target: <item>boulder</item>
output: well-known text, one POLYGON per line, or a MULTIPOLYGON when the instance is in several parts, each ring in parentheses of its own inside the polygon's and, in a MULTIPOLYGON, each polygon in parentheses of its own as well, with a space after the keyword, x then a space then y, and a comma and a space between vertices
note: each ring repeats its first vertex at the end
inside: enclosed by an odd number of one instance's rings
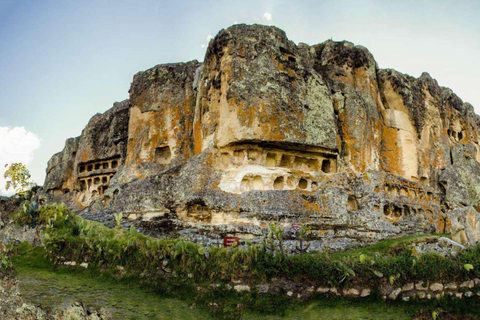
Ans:
POLYGON ((470 206, 462 208, 459 208, 449 212, 448 215, 450 217, 451 225, 451 236, 453 240, 460 243, 464 245, 474 245, 480 241, 480 215, 473 207, 470 206))

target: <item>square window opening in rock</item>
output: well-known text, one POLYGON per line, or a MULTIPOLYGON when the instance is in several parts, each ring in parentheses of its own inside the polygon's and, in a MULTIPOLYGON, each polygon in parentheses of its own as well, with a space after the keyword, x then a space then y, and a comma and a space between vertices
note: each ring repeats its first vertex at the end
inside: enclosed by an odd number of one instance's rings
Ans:
POLYGON ((293 157, 289 155, 285 155, 285 154, 281 156, 280 166, 283 167, 290 168, 293 157))
POLYGON ((276 166, 276 162, 277 154, 275 153, 267 153, 266 160, 266 166, 273 167, 275 167, 276 166))
POLYGON ((161 164, 161 165, 170 163, 171 161, 172 155, 171 150, 169 146, 162 146, 164 147, 159 147, 155 149, 155 161, 157 164, 161 164))
POLYGON ((325 173, 330 173, 331 169, 331 164, 330 160, 326 159, 325 158, 322 162, 322 166, 321 170, 325 173))

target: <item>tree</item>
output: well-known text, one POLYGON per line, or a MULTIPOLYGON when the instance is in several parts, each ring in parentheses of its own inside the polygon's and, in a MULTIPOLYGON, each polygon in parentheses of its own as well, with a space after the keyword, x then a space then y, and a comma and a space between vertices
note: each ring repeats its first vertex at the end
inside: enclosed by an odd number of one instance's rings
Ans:
POLYGON ((29 171, 24 164, 20 163, 13 163, 9 165, 4 165, 7 169, 4 174, 4 178, 6 179, 6 190, 9 190, 10 188, 14 189, 16 193, 26 192, 32 184, 30 180, 31 176, 29 171))

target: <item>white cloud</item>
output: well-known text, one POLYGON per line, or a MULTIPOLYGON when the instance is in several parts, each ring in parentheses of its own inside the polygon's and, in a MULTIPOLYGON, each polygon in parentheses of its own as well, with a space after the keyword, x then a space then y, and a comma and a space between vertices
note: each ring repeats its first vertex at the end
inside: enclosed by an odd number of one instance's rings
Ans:
POLYGON ((271 21, 272 19, 272 14, 268 12, 267 12, 263 14, 263 19, 268 20, 266 21, 271 21))
MULTIPOLYGON (((207 42, 208 42, 212 39, 214 38, 210 33, 206 38, 207 42)), ((203 48, 207 48, 207 44, 201 44, 202 49, 203 48)))
POLYGON ((0 195, 5 194, 12 194, 11 189, 7 192, 5 189, 5 180, 3 176, 5 171, 5 165, 15 162, 20 162, 28 166, 28 164, 32 162, 35 150, 37 150, 41 146, 40 139, 33 133, 28 131, 23 127, 16 127, 12 128, 8 127, 0 127, 0 195))

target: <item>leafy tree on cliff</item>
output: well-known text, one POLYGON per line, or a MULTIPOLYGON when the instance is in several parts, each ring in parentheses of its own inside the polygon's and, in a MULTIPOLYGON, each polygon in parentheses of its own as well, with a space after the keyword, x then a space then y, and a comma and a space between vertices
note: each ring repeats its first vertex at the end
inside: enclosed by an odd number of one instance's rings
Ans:
POLYGON ((31 176, 29 171, 23 163, 13 163, 9 165, 4 165, 7 169, 4 174, 4 178, 6 179, 6 190, 14 189, 17 194, 22 193, 28 190, 33 184, 30 180, 31 176))

